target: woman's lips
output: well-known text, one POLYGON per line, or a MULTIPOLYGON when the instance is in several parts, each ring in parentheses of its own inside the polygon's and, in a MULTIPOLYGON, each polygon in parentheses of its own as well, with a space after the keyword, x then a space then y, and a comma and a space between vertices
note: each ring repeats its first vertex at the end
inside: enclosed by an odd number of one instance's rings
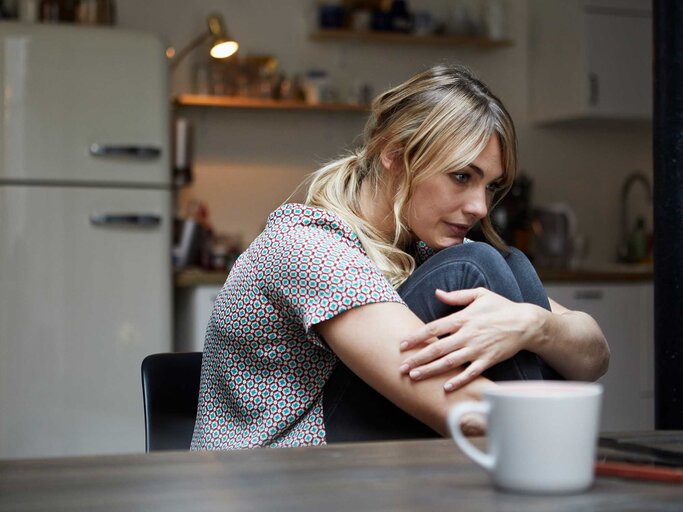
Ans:
POLYGON ((445 222, 446 225, 451 235, 460 238, 465 238, 467 234, 470 229, 470 226, 465 224, 456 224, 445 222))

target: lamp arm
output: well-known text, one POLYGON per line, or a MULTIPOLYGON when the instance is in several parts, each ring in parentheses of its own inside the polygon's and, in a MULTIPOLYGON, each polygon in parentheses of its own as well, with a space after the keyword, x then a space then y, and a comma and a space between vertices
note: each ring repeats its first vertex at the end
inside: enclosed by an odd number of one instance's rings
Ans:
POLYGON ((205 41, 212 37, 211 33, 207 31, 202 33, 175 54, 169 65, 171 70, 175 69, 182 60, 193 50, 205 41))

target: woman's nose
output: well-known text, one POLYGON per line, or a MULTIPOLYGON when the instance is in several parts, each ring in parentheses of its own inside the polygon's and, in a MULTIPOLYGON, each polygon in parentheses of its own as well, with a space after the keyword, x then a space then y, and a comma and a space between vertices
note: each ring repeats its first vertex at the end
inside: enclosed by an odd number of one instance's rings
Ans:
POLYGON ((473 190, 468 198, 467 202, 465 204, 464 210, 466 214, 471 215, 480 220, 486 216, 488 212, 488 200, 486 190, 473 190))

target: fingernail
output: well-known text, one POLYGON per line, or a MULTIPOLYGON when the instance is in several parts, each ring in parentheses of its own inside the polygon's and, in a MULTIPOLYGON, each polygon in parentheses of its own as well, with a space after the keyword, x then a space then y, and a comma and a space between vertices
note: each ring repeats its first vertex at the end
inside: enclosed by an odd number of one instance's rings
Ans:
POLYGON ((404 349, 408 348, 408 343, 407 341, 403 341, 402 343, 401 341, 400 348, 402 350, 406 350, 404 349))
POLYGON ((407 364, 403 364, 399 369, 401 373, 406 373, 410 370, 410 366, 407 364))
POLYGON ((454 385, 452 383, 448 382, 449 383, 444 384, 444 388, 446 391, 450 391, 454 389, 454 385))
POLYGON ((422 373, 418 370, 411 370, 409 376, 414 379, 420 378, 421 374, 422 373))

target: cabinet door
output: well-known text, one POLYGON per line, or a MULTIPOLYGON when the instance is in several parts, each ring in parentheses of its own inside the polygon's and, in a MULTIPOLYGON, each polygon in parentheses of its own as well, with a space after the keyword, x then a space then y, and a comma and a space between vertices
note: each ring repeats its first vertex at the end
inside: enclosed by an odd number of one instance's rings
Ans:
POLYGON ((652 18, 646 11, 611 11, 587 9, 584 15, 585 25, 587 72, 586 104, 589 112, 596 117, 646 119, 652 117, 652 18))
POLYGON ((203 351, 206 331, 214 304, 222 288, 220 285, 200 285, 189 288, 180 288, 175 291, 174 312, 174 347, 176 351, 203 351))
POLYGON ((654 375, 653 288, 651 283, 601 285, 589 284, 554 285, 545 287, 549 296, 569 309, 583 311, 593 316, 600 325, 610 346, 611 353, 610 366, 607 374, 598 381, 604 385, 603 411, 601 429, 605 431, 646 430, 654 428, 654 375))
POLYGON ((160 41, 152 35, 105 28, 89 28, 55 24, 0 23, 0 89, 4 95, 0 108, 0 180, 120 183, 166 185, 170 179, 167 150, 168 132, 167 62, 160 41), (160 156, 126 153, 125 148, 159 150, 160 156), (99 145, 102 152, 91 150, 91 145, 99 145), (115 152, 106 153, 105 146, 115 152))
POLYGON ((168 191, 105 188, 0 186, 0 411, 0 458, 60 456, 143 451, 145 438, 140 381, 140 364, 146 355, 171 349, 170 227, 170 199, 168 191), (123 225, 94 225, 90 220, 92 215, 134 213, 158 214, 162 219, 160 227, 138 227, 123 225))
POLYGON ((652 115, 652 19, 650 3, 646 0, 529 0, 529 55, 530 115, 535 122, 546 123, 590 119, 649 119, 652 115))

